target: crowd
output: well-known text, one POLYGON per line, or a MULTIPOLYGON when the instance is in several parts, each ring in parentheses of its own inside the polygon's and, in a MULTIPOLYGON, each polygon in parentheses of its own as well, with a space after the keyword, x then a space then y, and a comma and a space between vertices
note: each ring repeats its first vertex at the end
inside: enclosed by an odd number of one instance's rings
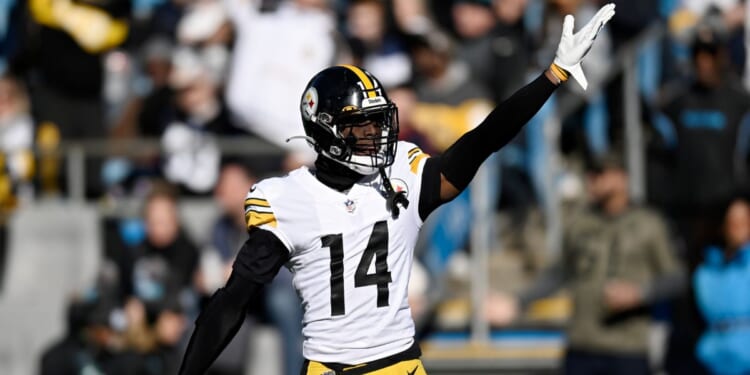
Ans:
MULTIPOLYGON (((378 77, 399 109, 400 138, 418 143, 427 154, 438 154, 476 124, 499 102, 534 77, 552 61, 565 14, 588 20, 602 2, 593 0, 12 0, 0 2, 0 239, 5 237, 5 221, 18 209, 35 200, 66 197, 65 146, 71 141, 98 140, 110 146, 110 152, 86 159, 86 198, 112 208, 129 199, 140 202, 141 210, 105 219, 105 261, 95 286, 70 300, 67 335, 46 351, 40 363, 43 374, 79 373, 87 368, 106 374, 174 374, 194 319, 207 298, 226 281, 232 260, 246 234, 242 201, 255 180, 311 163, 315 155, 303 139, 298 104, 307 80, 324 67, 342 63, 359 65, 378 77), (205 243, 196 243, 180 222, 177 207, 186 196, 213 200, 220 213, 205 243), (228 152, 224 146, 230 137, 278 150, 274 153, 228 152), (160 152, 135 154, 117 145, 120 140, 157 140, 160 152)), ((750 72, 746 71, 745 2, 738 0, 623 0, 584 63, 589 89, 570 83, 561 88, 517 138, 488 163, 501 177, 495 183, 498 210, 511 214, 511 238, 549 198, 550 185, 562 195, 564 236, 559 259, 551 259, 534 283, 516 295, 498 289, 488 298, 487 319, 498 328, 512 324, 533 301, 567 285, 575 309, 570 319, 565 367, 570 373, 593 373, 598 366, 648 373, 645 342, 654 306, 667 303, 672 330, 665 365, 671 373, 747 373, 750 369, 750 303, 741 291, 750 286, 747 250, 750 237, 747 196, 750 155, 750 72), (646 163, 646 202, 630 201, 626 163, 622 73, 616 55, 654 25, 661 31, 634 47, 646 163), (563 111, 558 145, 548 145, 544 120, 563 111), (544 174, 551 154, 559 149, 563 171, 552 179, 544 174)), ((272 323, 282 335, 285 374, 297 373, 301 362, 300 308, 287 271, 283 268, 238 336, 214 367, 214 374, 242 374, 252 322, 272 323)), ((417 254, 421 262, 416 290, 438 292, 451 258, 467 249, 471 221, 470 188, 428 220, 417 254)), ((432 328, 433 300, 416 293, 412 305, 422 336, 432 328)), ((533 245, 520 243, 523 252, 533 245)))

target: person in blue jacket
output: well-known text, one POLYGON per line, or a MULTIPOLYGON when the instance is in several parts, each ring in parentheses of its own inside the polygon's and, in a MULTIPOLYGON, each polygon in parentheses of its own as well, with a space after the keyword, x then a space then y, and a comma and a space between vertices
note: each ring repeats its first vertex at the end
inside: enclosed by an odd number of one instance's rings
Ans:
POLYGON ((697 357, 712 373, 729 375, 740 374, 750 374, 750 205, 747 199, 734 199, 725 212, 723 228, 724 247, 710 246, 706 251, 704 260, 695 273, 693 280, 698 308, 706 321, 707 327, 696 348, 697 357))

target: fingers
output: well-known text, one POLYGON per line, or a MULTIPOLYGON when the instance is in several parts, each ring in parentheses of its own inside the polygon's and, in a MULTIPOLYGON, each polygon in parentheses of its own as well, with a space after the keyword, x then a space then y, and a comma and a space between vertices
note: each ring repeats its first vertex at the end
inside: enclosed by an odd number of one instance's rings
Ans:
POLYGON ((613 4, 608 4, 607 6, 603 7, 599 20, 601 26, 600 27, 607 23, 614 15, 615 13, 615 5, 613 4))
POLYGON ((571 37, 573 36, 574 24, 575 21, 573 16, 571 15, 566 15, 564 19, 562 34, 563 32, 563 37, 571 37))
POLYGON ((615 12, 615 4, 610 3, 602 7, 592 19, 587 26, 588 28, 587 32, 586 37, 591 40, 595 39, 602 27, 614 16, 615 12))
POLYGON ((611 3, 609 3, 601 8, 592 18, 592 20, 597 20, 601 19, 605 23, 614 15, 615 11, 615 4, 611 3))

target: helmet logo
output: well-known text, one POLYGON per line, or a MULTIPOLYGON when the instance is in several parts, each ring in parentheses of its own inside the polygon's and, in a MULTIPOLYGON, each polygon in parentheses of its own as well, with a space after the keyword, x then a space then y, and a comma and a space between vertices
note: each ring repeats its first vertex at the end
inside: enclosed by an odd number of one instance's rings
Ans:
POLYGON ((375 96, 377 97, 363 99, 362 103, 362 107, 365 108, 383 105, 387 105, 387 101, 384 97, 380 96, 375 96))
POLYGON ((317 91, 314 87, 310 87, 303 96, 301 106, 302 114, 304 118, 309 120, 316 114, 318 105, 318 95, 317 91))
POLYGON ((337 146, 331 146, 329 150, 330 154, 331 154, 338 157, 339 156, 341 156, 342 152, 341 148, 340 148, 337 146))

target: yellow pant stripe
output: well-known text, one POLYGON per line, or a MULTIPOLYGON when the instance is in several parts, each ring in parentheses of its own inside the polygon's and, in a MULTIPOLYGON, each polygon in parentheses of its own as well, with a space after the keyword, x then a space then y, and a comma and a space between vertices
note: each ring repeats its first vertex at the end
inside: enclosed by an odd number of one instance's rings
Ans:
MULTIPOLYGON (((426 375, 427 373, 420 359, 413 359, 399 362, 395 364, 376 370, 365 373, 368 375, 426 375)), ((321 363, 313 361, 310 361, 304 373, 307 375, 324 375, 333 374, 333 371, 321 363)), ((343 369, 345 374, 349 371, 355 372, 358 369, 367 365, 363 364, 343 369)))

